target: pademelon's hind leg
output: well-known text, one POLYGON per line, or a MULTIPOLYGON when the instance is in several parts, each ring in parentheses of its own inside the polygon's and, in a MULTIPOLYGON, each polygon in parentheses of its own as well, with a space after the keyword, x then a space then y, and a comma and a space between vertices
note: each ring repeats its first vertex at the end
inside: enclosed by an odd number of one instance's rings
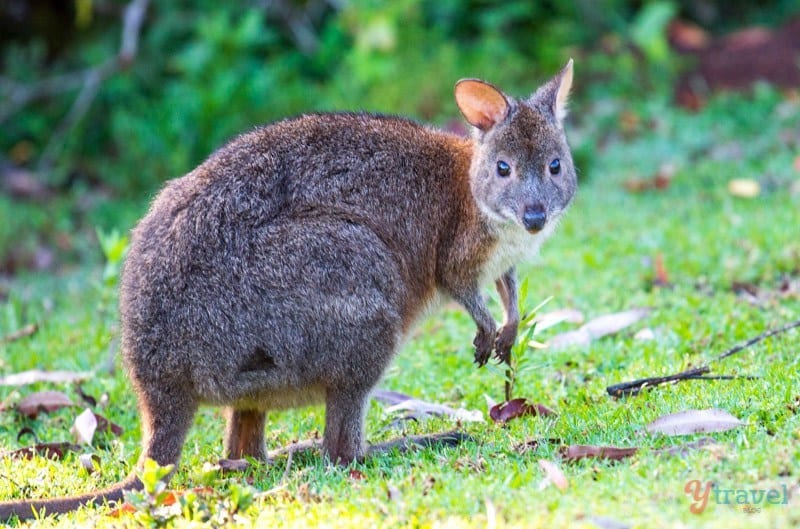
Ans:
POLYGON ((237 409, 229 406, 225 411, 227 422, 224 441, 224 453, 226 458, 239 459, 250 457, 262 461, 268 461, 265 443, 264 431, 266 414, 262 411, 237 409))
POLYGON ((163 466, 172 464, 177 466, 187 434, 192 424, 198 405, 194 398, 181 388, 166 386, 156 381, 149 387, 138 387, 138 394, 142 436, 142 450, 138 465, 139 470, 146 459, 151 459, 163 466))
POLYGON ((328 388, 326 396, 325 427, 323 442, 323 451, 325 455, 332 463, 346 465, 354 461, 362 459, 365 452, 364 429, 364 422, 370 387, 360 387, 358 388, 328 388))

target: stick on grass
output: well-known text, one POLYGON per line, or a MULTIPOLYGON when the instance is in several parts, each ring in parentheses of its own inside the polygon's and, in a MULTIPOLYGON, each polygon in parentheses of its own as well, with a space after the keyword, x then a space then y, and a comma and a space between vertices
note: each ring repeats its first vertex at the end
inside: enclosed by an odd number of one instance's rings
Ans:
POLYGON ((711 371, 709 364, 729 357, 767 338, 783 333, 800 326, 800 319, 778 328, 769 330, 762 333, 723 352, 707 364, 686 370, 669 376, 645 378, 613 385, 607 387, 608 394, 615 397, 638 394, 642 389, 672 382, 695 379, 705 379, 722 378, 726 379, 741 378, 753 379, 753 376, 729 376, 709 377, 703 376, 711 371))

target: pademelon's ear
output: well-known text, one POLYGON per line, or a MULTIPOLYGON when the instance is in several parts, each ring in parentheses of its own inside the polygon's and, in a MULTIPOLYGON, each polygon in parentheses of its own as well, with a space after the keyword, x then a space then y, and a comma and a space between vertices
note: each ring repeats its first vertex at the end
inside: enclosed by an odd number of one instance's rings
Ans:
POLYGON ((573 79, 573 62, 571 58, 563 69, 535 92, 529 100, 532 105, 539 108, 553 116, 556 123, 560 126, 567 113, 567 102, 573 79))
POLYGON ((566 65, 556 77, 558 85, 555 100, 554 111, 557 121, 561 122, 566 117, 568 97, 572 86, 573 78, 573 61, 571 57, 566 65))
POLYGON ((455 86, 455 99, 460 110, 468 122, 482 131, 486 132, 505 119, 509 113, 510 105, 506 96, 498 89, 492 85, 483 81, 475 79, 464 79, 457 82, 455 86))

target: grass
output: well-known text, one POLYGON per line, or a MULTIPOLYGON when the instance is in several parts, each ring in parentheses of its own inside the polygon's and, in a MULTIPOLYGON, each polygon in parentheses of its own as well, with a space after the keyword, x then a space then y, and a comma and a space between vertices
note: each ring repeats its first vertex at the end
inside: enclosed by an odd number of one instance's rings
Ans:
MULTIPOLYGON (((431 449, 371 458, 352 469, 329 468, 315 455, 297 455, 286 473, 286 458, 211 482, 229 499, 233 483, 247 483, 265 492, 238 520, 245 526, 365 527, 607 527, 610 519, 630 527, 786 527, 800 523, 797 470, 800 466, 800 362, 797 330, 764 342, 714 365, 716 374, 745 374, 760 377, 753 380, 690 381, 619 400, 607 397, 605 386, 630 379, 668 374, 708 360, 731 345, 800 316, 800 293, 780 296, 780 283, 800 277, 800 171, 794 165, 800 152, 800 103, 761 86, 750 96, 722 96, 698 115, 683 114, 662 102, 601 102, 582 108, 572 143, 591 160, 572 210, 537 262, 520 270, 530 283, 528 308, 553 295, 545 310, 574 306, 590 317, 634 307, 653 307, 649 318, 621 334, 562 351, 530 350, 536 368, 521 375, 514 393, 557 409, 557 418, 522 418, 501 427, 490 422, 461 425, 477 440, 452 449, 431 449), (744 427, 712 435, 718 445, 678 457, 657 453, 655 449, 682 444, 700 437, 672 438, 643 434, 644 426, 659 416, 690 408, 723 408, 747 423, 744 427), (721 489, 789 488, 788 505, 761 505, 760 512, 745 512, 743 505, 715 503, 713 494, 703 514, 692 514, 685 484, 692 479, 714 483, 721 489), (636 456, 618 463, 596 460, 567 463, 557 458, 559 446, 583 444, 643 447, 636 456), (653 176, 665 162, 677 169, 668 189, 631 194, 622 184, 629 178, 653 176), (557 461, 571 485, 564 493, 544 482, 538 459, 557 461), (731 177, 759 180, 763 191, 754 199, 735 198, 727 189, 731 177), (662 258, 671 286, 653 286, 653 261, 662 258), (732 288, 738 283, 759 287, 758 304, 732 288), (654 341, 634 340, 634 332, 646 326, 655 331, 654 341), (523 452, 517 447, 528 440, 556 439, 523 452)), ((0 374, 34 368, 90 370, 105 364, 117 333, 114 289, 103 284, 100 264, 49 276, 20 276, 8 284, 0 311, 0 337, 34 320, 42 325, 35 335, 0 347, 0 374)), ((501 401, 504 387, 498 370, 476 369, 471 362, 473 325, 466 313, 449 305, 421 325, 387 373, 382 386, 431 401, 486 410, 485 394, 501 401)), ((126 429, 121 438, 103 437, 89 451, 99 454, 101 471, 87 475, 74 455, 62 460, 0 461, 0 499, 73 493, 109 484, 127 474, 136 458, 139 436, 134 397, 119 365, 112 373, 101 371, 81 387, 89 395, 109 394, 109 405, 101 412, 126 429)), ((201 411, 185 447, 181 468, 169 486, 186 489, 208 482, 203 466, 220 458, 223 422, 218 409, 201 411)), ((30 436, 17 440, 18 431, 29 427, 41 442, 67 440, 76 409, 65 409, 31 420, 9 412, 0 413, 0 446, 11 449, 31 443, 30 436)), ((272 448, 322 433, 323 409, 317 407, 269 414, 268 441, 272 448)), ((437 432, 455 427, 449 420, 437 419, 385 429, 390 420, 374 402, 367 418, 368 437, 373 443, 406 434, 437 432)), ((100 527, 145 523, 145 518, 110 518, 106 509, 84 509, 76 513, 34 523, 41 527, 95 524, 100 527)), ((36 390, 54 387, 42 384, 18 388, 0 388, 0 402, 11 403, 36 390)), ((564 324, 538 335, 544 341, 571 326, 564 324)), ((176 525, 188 527, 193 523, 181 518, 176 525)))

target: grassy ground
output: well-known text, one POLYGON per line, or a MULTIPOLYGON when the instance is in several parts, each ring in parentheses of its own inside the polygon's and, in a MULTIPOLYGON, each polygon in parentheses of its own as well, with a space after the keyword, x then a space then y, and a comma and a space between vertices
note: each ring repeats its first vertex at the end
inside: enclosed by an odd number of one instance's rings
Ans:
MULTIPOLYGON (((781 284, 800 278, 800 168, 793 166, 800 152, 800 102, 760 88, 750 97, 720 97, 700 115, 685 115, 661 103, 600 103, 583 109, 572 142, 592 161, 572 210, 538 262, 520 269, 530 284, 528 308, 553 295, 545 310, 573 307, 592 317, 632 307, 653 307, 650 317, 619 335, 562 351, 532 350, 527 353, 537 368, 523 374, 515 393, 557 409, 557 418, 522 418, 501 427, 490 422, 461 425, 477 440, 453 449, 432 449, 372 458, 355 468, 359 471, 326 467, 316 455, 297 455, 287 472, 287 458, 212 482, 230 499, 237 483, 249 483, 265 493, 240 518, 241 523, 260 526, 383 527, 786 527, 799 524, 800 406, 799 332, 785 333, 715 365, 715 373, 756 375, 754 380, 691 381, 620 400, 607 397, 605 386, 634 378, 668 374, 702 362, 735 343, 800 316, 800 288, 781 294, 781 284), (643 426, 661 415, 687 409, 721 407, 746 422, 746 426, 713 436, 718 445, 679 456, 659 454, 656 449, 685 443, 699 437, 669 438, 646 435, 643 426), (747 512, 743 505, 716 503, 713 493, 703 514, 690 513, 691 498, 683 490, 694 479, 725 489, 779 489, 785 484, 791 494, 786 505, 759 505, 760 512, 747 512), (559 446, 585 444, 644 447, 636 456, 618 463, 594 460, 569 463, 558 459, 559 446), (676 169, 669 188, 632 194, 622 185, 627 179, 652 177, 666 163, 676 169), (571 482, 565 492, 544 483, 538 459, 556 460, 571 482), (733 197, 727 189, 731 178, 751 178, 761 182, 761 195, 750 199, 733 197), (662 258, 671 286, 653 286, 654 259, 662 258), (653 341, 634 340, 634 332, 646 326, 655 332, 653 341), (757 297, 737 294, 736 284, 758 289, 757 297), (518 445, 540 439, 538 446, 523 452, 518 445)), ((64 460, 0 461, 0 499, 49 496, 88 490, 116 481, 129 471, 137 453, 139 435, 133 395, 121 369, 103 371, 116 335, 114 290, 102 284, 100 267, 88 267, 50 277, 19 277, 4 288, 7 299, 0 307, 0 337, 34 320, 42 325, 35 335, 0 347, 0 375, 35 368, 100 371, 82 389, 95 397, 108 392, 110 404, 101 412, 126 429, 121 438, 104 437, 90 450, 99 455, 101 471, 88 476, 73 455, 64 460)), ((486 411, 485 395, 502 400, 502 376, 497 370, 477 369, 471 364, 473 325, 465 313, 449 305, 421 325, 388 372, 382 386, 431 401, 486 411)), ((217 409, 204 409, 186 444, 182 465, 171 486, 184 490, 204 483, 203 466, 220 458, 223 422, 217 409)), ((0 413, 0 447, 14 448, 32 443, 31 437, 16 438, 22 428, 31 428, 41 442, 67 440, 76 409, 65 409, 29 420, 10 412, 0 413)), ((321 433, 324 410, 317 408, 269 414, 268 442, 274 447, 321 433)), ((377 442, 406 434, 436 432, 454 428, 452 421, 437 419, 384 429, 392 421, 373 403, 366 422, 370 441, 377 442)), ((37 526, 135 524, 134 517, 109 518, 106 510, 84 510, 37 526)), ((0 402, 13 403, 34 390, 54 388, 44 385, 0 389, 0 402)), ((542 342, 571 326, 564 324, 540 334, 542 342)), ((206 500, 198 499, 186 511, 201 510, 206 500)), ((74 389, 61 387, 77 401, 74 389)))

